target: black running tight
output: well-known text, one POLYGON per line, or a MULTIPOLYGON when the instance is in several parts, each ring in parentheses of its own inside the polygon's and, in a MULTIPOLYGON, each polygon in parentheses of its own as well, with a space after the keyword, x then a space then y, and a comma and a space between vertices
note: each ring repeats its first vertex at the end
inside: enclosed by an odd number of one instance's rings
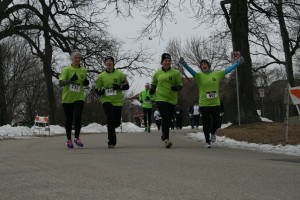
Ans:
POLYGON ((205 134, 206 143, 209 143, 210 145, 210 133, 214 135, 219 126, 220 114, 220 106, 213 106, 211 107, 200 107, 200 111, 202 115, 203 128, 204 136, 205 134))
POLYGON ((157 102, 156 103, 157 107, 161 115, 162 119, 162 134, 161 138, 163 141, 167 139, 169 139, 169 129, 171 124, 171 120, 173 119, 175 109, 175 105, 165 102, 159 101, 157 102))
POLYGON ((73 102, 75 103, 62 103, 65 114, 66 120, 65 127, 68 141, 69 139, 70 141, 72 137, 71 135, 72 131, 73 119, 73 112, 74 114, 75 122, 74 126, 75 130, 75 138, 79 138, 81 128, 82 124, 81 119, 82 121, 82 114, 84 106, 84 101, 81 100, 77 101, 73 102))

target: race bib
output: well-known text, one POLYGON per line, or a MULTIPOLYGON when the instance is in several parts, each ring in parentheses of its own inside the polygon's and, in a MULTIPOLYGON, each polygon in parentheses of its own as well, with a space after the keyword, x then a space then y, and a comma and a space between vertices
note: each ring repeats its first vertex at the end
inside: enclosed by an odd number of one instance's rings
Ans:
POLYGON ((117 93, 117 91, 111 88, 105 90, 105 95, 108 96, 115 96, 117 93))
POLYGON ((145 100, 145 103, 150 103, 150 100, 145 100))
POLYGON ((79 93, 80 91, 80 85, 72 84, 70 84, 69 89, 71 91, 79 93))
POLYGON ((176 114, 180 114, 180 111, 176 111, 176 114))
POLYGON ((217 93, 214 91, 210 92, 205 93, 207 94, 207 97, 208 99, 213 98, 217 98, 217 93))

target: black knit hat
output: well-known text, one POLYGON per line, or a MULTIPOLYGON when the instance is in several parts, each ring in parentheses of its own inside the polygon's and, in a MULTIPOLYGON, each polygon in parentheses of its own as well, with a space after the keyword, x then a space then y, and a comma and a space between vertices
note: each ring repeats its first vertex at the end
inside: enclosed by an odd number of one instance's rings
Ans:
POLYGON ((204 59, 200 61, 200 68, 202 64, 205 63, 207 64, 210 69, 210 64, 208 60, 204 59))
POLYGON ((165 58, 166 59, 171 59, 171 55, 167 53, 163 53, 161 59, 161 65, 165 58))
POLYGON ((111 60, 112 60, 114 64, 114 58, 111 56, 107 56, 104 58, 104 62, 105 62, 110 59, 111 60))

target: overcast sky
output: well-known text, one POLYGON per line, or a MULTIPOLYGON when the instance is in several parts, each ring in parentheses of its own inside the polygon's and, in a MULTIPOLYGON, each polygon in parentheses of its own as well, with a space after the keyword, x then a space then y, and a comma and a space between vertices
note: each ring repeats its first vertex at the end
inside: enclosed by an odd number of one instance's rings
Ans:
MULTIPOLYGON (((154 62, 151 67, 155 70, 161 66, 160 64, 161 54, 165 52, 166 47, 169 40, 174 38, 179 39, 183 42, 193 36, 206 37, 209 35, 209 29, 200 27, 192 16, 187 13, 182 13, 178 11, 176 14, 176 22, 168 22, 164 27, 162 38, 158 37, 151 36, 151 41, 148 37, 142 40, 138 41, 132 38, 137 38, 139 32, 144 25, 150 22, 142 18, 141 14, 136 14, 134 19, 130 18, 125 19, 123 18, 115 18, 115 16, 111 16, 109 20, 109 26, 108 31, 114 36, 122 40, 125 44, 123 45, 124 49, 130 50, 134 49, 138 50, 141 45, 145 48, 150 48, 149 53, 155 54, 153 58, 154 62)), ((143 90, 146 82, 151 82, 151 77, 140 77, 136 76, 133 81, 132 89, 136 92, 143 90)))

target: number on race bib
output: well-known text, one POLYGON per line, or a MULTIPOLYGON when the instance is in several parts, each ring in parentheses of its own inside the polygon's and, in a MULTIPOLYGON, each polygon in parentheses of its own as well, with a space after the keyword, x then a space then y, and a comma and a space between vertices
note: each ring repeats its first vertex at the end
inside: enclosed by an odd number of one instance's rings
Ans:
POLYGON ((207 92, 207 98, 210 98, 208 99, 213 98, 217 98, 217 93, 214 91, 210 92, 207 92))
POLYGON ((69 89, 71 91, 79 93, 80 91, 80 85, 72 84, 70 84, 69 89))
POLYGON ((107 89, 105 91, 105 95, 108 96, 115 96, 117 93, 117 91, 112 88, 107 89))

